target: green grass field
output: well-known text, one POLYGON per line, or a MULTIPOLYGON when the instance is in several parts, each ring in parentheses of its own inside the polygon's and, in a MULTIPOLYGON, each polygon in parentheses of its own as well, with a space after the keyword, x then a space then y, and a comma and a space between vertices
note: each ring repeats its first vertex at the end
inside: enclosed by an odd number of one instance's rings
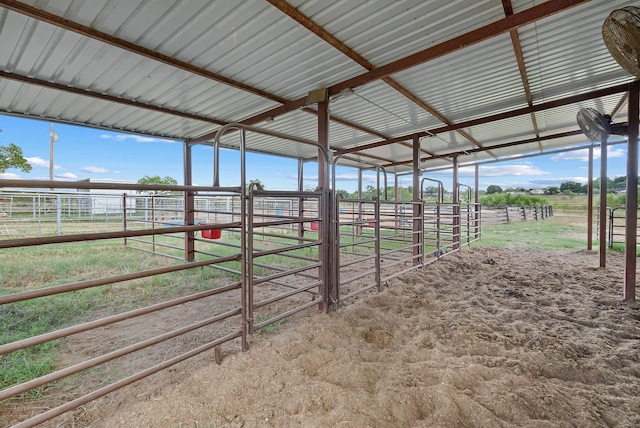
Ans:
MULTIPOLYGON (((528 248, 555 249, 566 249, 585 250, 587 246, 587 222, 586 215, 570 215, 561 213, 539 221, 524 221, 483 226, 482 231, 482 238, 477 245, 487 247, 528 248)), ((594 245, 598 242, 594 240, 594 245)))

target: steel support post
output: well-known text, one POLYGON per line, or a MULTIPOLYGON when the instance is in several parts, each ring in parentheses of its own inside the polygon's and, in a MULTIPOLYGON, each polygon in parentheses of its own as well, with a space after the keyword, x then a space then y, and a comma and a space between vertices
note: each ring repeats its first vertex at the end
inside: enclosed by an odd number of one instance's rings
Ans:
POLYGON ((587 250, 590 251, 593 249, 593 156, 594 148, 592 144, 588 151, 588 178, 587 191, 588 191, 587 200, 587 250))
POLYGON ((453 240, 452 244, 453 250, 458 250, 460 247, 460 196, 458 184, 459 175, 458 168, 458 159, 455 155, 452 160, 453 160, 453 172, 452 176, 453 182, 453 188, 452 195, 453 193, 452 209, 453 217, 452 221, 453 225, 453 240))
MULTIPOLYGON (((189 143, 185 142, 183 144, 183 161, 184 185, 192 186, 192 147, 189 143)), ((184 224, 188 226, 193 225, 195 220, 194 193, 191 191, 184 191, 184 224)), ((194 231, 185 232, 184 251, 184 261, 191 262, 195 260, 195 246, 194 231)))
POLYGON ((380 170, 376 168, 376 193, 374 207, 374 213, 376 221, 374 231, 375 241, 374 245, 375 257, 375 282, 377 287, 377 291, 382 291, 381 274, 382 263, 381 252, 380 217, 380 198, 381 194, 380 189, 380 170))
POLYGON ((412 165, 413 183, 412 182, 413 190, 413 213, 412 217, 413 232, 412 236, 413 252, 413 265, 424 264, 423 221, 423 205, 421 204, 420 191, 420 140, 417 136, 413 138, 413 161, 412 165))
MULTIPOLYGON (((397 202, 399 201, 399 178, 398 174, 394 174, 394 201, 397 202)), ((398 228, 400 223, 399 218, 399 204, 395 203, 397 204, 394 204, 394 212, 395 220, 394 224, 396 229, 398 228)))
POLYGON ((394 174, 394 201, 398 201, 399 199, 399 176, 396 174, 394 174))
MULTIPOLYGON (((127 231, 127 214, 128 216, 127 209, 127 193, 124 193, 123 196, 122 200, 123 214, 123 231, 127 231)), ((125 236, 122 243, 126 246, 127 244, 127 239, 125 236)), ((80 207, 79 206, 78 211, 80 211, 80 207)), ((5 226, 6 229, 6 223, 4 226, 5 226)))
POLYGON ((480 235, 480 218, 479 185, 479 165, 476 164, 474 170, 474 239, 478 239, 480 235))
POLYGON ((356 227, 356 232, 357 236, 362 236, 362 227, 361 222, 363 219, 363 208, 364 206, 362 202, 363 193, 362 182, 362 168, 358 167, 358 181, 357 186, 358 198, 357 196, 358 202, 358 213, 357 218, 358 224, 356 227))
POLYGON ((242 327, 242 351, 247 351, 249 347, 248 334, 249 323, 248 316, 248 302, 249 298, 248 294, 247 261, 247 235, 254 232, 247 229, 247 202, 246 161, 246 154, 244 149, 246 146, 246 130, 241 128, 240 133, 241 158, 240 173, 241 177, 240 184, 240 202, 241 234, 241 285, 242 305, 241 309, 242 327))
MULTIPOLYGON (((337 301, 333 279, 333 269, 339 269, 335 265, 337 261, 337 253, 334 245, 335 239, 331 232, 332 228, 331 213, 333 210, 331 209, 333 200, 329 183, 330 179, 329 168, 331 159, 325 159, 319 151, 318 156, 318 178, 319 184, 322 190, 322 195, 319 206, 319 215, 322 219, 320 232, 322 239, 322 248, 320 254, 321 266, 321 277, 322 285, 319 291, 322 298, 319 309, 324 313, 328 311, 332 301, 337 301)), ((318 102, 318 143, 329 150, 329 109, 328 100, 318 102)))
POLYGON ((607 199, 606 201, 607 193, 607 143, 606 137, 602 139, 600 149, 601 147, 600 184, 600 207, 599 230, 599 264, 600 268, 606 267, 607 236, 608 236, 607 229, 607 199))
MULTIPOLYGON (((304 162, 302 159, 298 159, 298 191, 303 193, 304 189, 304 162)), ((301 245, 303 244, 304 230, 304 223, 301 221, 298 225, 298 244, 301 245)), ((298 197, 298 217, 302 218, 304 215, 304 205, 305 201, 303 197, 298 197)))
POLYGON ((624 291, 623 295, 625 301, 635 301, 636 275, 637 216, 638 198, 638 144, 639 122, 640 110, 639 112, 640 84, 636 81, 630 85, 628 101, 628 142, 627 165, 626 201, 625 238, 625 270, 624 291))

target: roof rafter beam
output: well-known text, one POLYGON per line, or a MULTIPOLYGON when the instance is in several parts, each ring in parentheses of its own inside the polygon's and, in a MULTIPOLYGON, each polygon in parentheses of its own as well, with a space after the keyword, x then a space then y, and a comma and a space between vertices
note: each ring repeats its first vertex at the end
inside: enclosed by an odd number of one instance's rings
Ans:
POLYGON ((617 104, 611 112, 610 115, 613 118, 621 111, 622 107, 626 104, 629 94, 627 91, 621 98, 617 104))
POLYGON ((149 104, 143 103, 133 100, 98 93, 52 82, 42 80, 0 70, 0 78, 3 78, 29 84, 53 89, 68 93, 72 93, 78 95, 85 96, 101 100, 153 111, 194 120, 220 125, 225 125, 227 122, 204 116, 189 113, 149 104))
MULTIPOLYGON (((589 0, 550 0, 515 14, 426 49, 334 85, 328 88, 330 96, 338 94, 344 90, 353 89, 398 72, 402 71, 480 42, 563 11, 583 3, 589 0)), ((288 102, 281 106, 246 119, 241 123, 250 125, 258 123, 266 119, 287 113, 305 106, 306 102, 306 97, 288 102)), ((206 135, 198 138, 210 139, 211 135, 206 135)))
MULTIPOLYGON (((518 31, 517 29, 510 30, 510 35, 523 86, 527 102, 529 106, 533 106, 533 101, 524 59, 524 57, 518 31)), ((513 9, 511 0, 502 0, 503 7, 506 17, 513 15, 513 9)), ((531 117, 534 130, 536 137, 540 136, 537 120, 535 113, 531 113, 531 117)), ((539 143, 539 151, 543 150, 541 143, 539 143)))
POLYGON ((447 126, 436 128, 423 132, 404 135, 389 140, 376 142, 340 150, 337 154, 351 153, 383 146, 401 141, 407 141, 412 139, 416 136, 419 138, 463 128, 475 126, 537 112, 584 101, 624 92, 629 88, 627 83, 605 88, 542 103, 537 105, 529 106, 509 111, 458 123, 451 126, 447 126))
MULTIPOLYGON (((450 158, 454 156, 461 156, 486 151, 489 149, 501 149, 537 142, 540 144, 543 141, 562 138, 582 134, 582 131, 578 130, 576 131, 572 131, 554 134, 546 136, 533 138, 500 144, 494 145, 488 148, 478 148, 461 151, 456 151, 437 155, 430 157, 421 158, 419 162, 445 158, 450 158)), ((403 161, 391 162, 383 166, 390 167, 409 164, 413 161, 411 160, 407 160, 403 161)))

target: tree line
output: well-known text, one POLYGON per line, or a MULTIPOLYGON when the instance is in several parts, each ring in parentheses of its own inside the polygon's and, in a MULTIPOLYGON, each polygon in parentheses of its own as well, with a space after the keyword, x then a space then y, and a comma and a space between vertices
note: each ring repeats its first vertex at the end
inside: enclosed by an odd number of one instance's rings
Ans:
MULTIPOLYGON (((543 189, 543 195, 572 194, 588 194, 588 185, 573 181, 567 181, 560 184, 560 186, 549 186, 543 189)), ((621 177, 611 178, 607 177, 607 193, 616 193, 616 190, 622 189, 626 189, 626 176, 619 176, 621 177)), ((486 194, 505 193, 528 193, 533 189, 515 188, 508 188, 503 190, 499 185, 491 185, 487 187, 486 194)), ((599 191, 600 187, 600 178, 593 181, 593 187, 595 191, 599 191)))

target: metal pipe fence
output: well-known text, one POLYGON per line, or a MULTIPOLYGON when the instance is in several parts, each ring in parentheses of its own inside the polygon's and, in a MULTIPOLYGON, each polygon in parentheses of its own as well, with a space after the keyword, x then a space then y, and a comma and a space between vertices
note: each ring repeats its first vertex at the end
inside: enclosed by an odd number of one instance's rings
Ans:
MULTIPOLYGON (((626 207, 607 207, 608 224, 607 231, 607 239, 608 247, 612 248, 617 244, 624 245, 626 238, 626 207)), ((640 218, 640 207, 636 214, 637 218, 640 218)), ((638 228, 635 235, 640 236, 640 228, 638 228)), ((598 217, 599 219, 599 212, 598 217)))
MULTIPOLYGON (((29 256, 44 245, 54 250, 50 262, 63 264, 70 254, 78 253, 85 260, 88 279, 81 280, 62 271, 54 277, 53 284, 3 283, 0 295, 0 310, 3 320, 18 329, 22 314, 57 307, 84 300, 93 295, 108 295, 119 287, 123 290, 134 290, 140 281, 240 263, 245 250, 244 244, 231 246, 223 251, 213 251, 210 240, 197 239, 198 257, 193 260, 184 259, 185 236, 193 236, 194 232, 204 233, 211 229, 210 224, 186 224, 184 220, 184 197, 173 195, 157 196, 128 194, 116 195, 84 195, 41 192, 2 192, 4 229, 0 244, 4 257, 3 269, 8 268, 7 257, 19 263, 20 255, 29 256), (114 239, 131 250, 138 249, 167 256, 149 266, 144 263, 125 273, 102 266, 102 259, 109 258, 100 252, 103 247, 86 246, 87 242, 98 241, 113 249, 114 239)), ((227 342, 246 341, 245 299, 242 292, 243 280, 240 276, 220 278, 208 274, 208 281, 195 287, 186 287, 178 292, 156 289, 163 296, 115 305, 105 314, 97 310, 90 319, 79 317, 68 326, 50 327, 38 333, 16 338, 13 331, 4 331, 0 347, 2 358, 22 359, 21 353, 36 352, 39 346, 65 347, 88 335, 101 335, 105 329, 136 329, 153 319, 175 316, 176 310, 196 305, 206 305, 208 309, 204 316, 181 320, 168 330, 144 335, 130 343, 101 348, 96 342, 97 353, 73 351, 74 360, 47 373, 19 383, 6 386, 0 392, 0 403, 34 390, 50 387, 80 376, 89 379, 109 367, 118 367, 121 378, 95 391, 78 390, 68 402, 21 422, 16 426, 34 426, 64 413, 134 381, 213 348, 218 356, 220 346, 227 342), (162 348, 162 360, 148 359, 148 366, 126 365, 153 348, 162 348)), ((231 230, 238 227, 238 218, 231 201, 239 198, 227 189, 202 188, 220 194, 209 197, 212 201, 229 200, 230 211, 221 216, 217 226, 231 230)), ((207 212, 201 214, 203 220, 207 220, 207 212)), ((27 278, 34 272, 25 272, 27 278)), ((212 203, 203 199, 202 204, 212 203)))
POLYGON ((501 207, 483 207, 483 213, 482 218, 483 224, 494 224, 516 222, 530 220, 538 221, 553 216, 553 206, 503 206, 501 207))
POLYGON ((114 331, 141 330, 141 335, 134 340, 88 354, 78 353, 76 359, 46 374, 1 389, 0 401, 12 399, 33 390, 55 385, 72 377, 99 375, 101 368, 127 361, 151 349, 177 343, 161 353, 163 358, 142 366, 133 364, 108 386, 89 391, 79 390, 66 403, 23 422, 21 426, 32 426, 55 417, 128 384, 198 354, 213 349, 216 362, 220 362, 222 346, 247 350, 251 336, 262 329, 308 309, 324 310, 328 283, 336 286, 329 303, 336 306, 367 290, 381 290, 384 283, 468 245, 480 236, 480 205, 471 204, 449 204, 438 202, 409 202, 331 198, 332 213, 328 218, 322 211, 326 192, 283 192, 252 189, 245 195, 236 188, 201 188, 188 204, 189 191, 177 187, 174 194, 142 195, 122 184, 114 195, 91 195, 105 204, 86 202, 86 195, 64 194, 9 192, 2 201, 11 201, 2 236, 0 250, 14 252, 21 248, 40 248, 44 245, 68 246, 95 260, 86 270, 102 272, 100 254, 83 245, 91 241, 115 243, 131 255, 148 253, 151 259, 123 272, 116 268, 83 279, 61 276, 50 283, 4 286, 0 298, 0 314, 11 313, 21 305, 36 304, 41 299, 83 299, 86 293, 109 294, 118 290, 137 290, 141 281, 150 281, 154 298, 131 307, 131 303, 115 307, 108 313, 96 312, 71 324, 14 340, 0 341, 0 355, 7 356, 45 344, 60 343, 72 350, 77 337, 96 336, 108 328, 114 331), (175 319, 177 310, 183 311, 191 305, 202 305, 208 309, 192 319, 183 319, 167 330, 146 334, 141 327, 160 316, 175 319), (188 276, 167 278, 167 286, 152 288, 157 278, 179 274, 188 276), (183 292, 174 292, 175 280, 196 286, 183 292), (330 241, 322 232, 329 221, 334 235, 330 241), (82 227, 75 225, 78 216, 86 216, 82 227), (44 216, 55 227, 34 227, 46 223, 44 216), (332 267, 328 278, 324 267, 327 263, 332 267), (49 211, 38 208, 49 202, 49 211), (33 228, 24 227, 27 217, 33 228))

